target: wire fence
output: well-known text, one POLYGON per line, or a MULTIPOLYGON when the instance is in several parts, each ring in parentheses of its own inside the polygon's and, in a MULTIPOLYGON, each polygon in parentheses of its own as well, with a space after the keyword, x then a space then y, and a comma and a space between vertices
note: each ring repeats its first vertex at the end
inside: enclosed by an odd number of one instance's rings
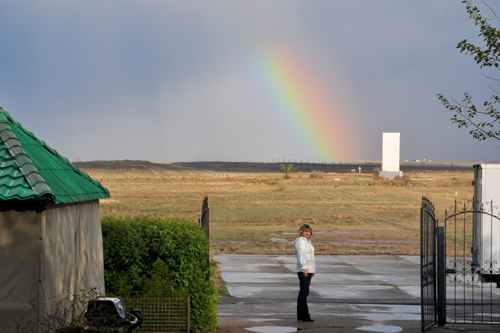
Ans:
POLYGON ((151 296, 138 296, 125 299, 125 303, 128 308, 139 308, 143 315, 143 324, 139 331, 140 332, 165 333, 168 332, 189 332, 190 328, 190 298, 181 296, 149 297, 151 296))

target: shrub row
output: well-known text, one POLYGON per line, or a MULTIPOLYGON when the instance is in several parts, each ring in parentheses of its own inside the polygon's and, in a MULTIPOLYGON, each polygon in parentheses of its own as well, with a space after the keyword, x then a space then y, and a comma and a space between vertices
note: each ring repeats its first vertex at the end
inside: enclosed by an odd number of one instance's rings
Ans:
POLYGON ((179 219, 163 219, 143 217, 133 218, 104 216, 102 222, 104 260, 106 293, 123 296, 157 293, 159 289, 158 284, 164 282, 167 287, 163 292, 176 295, 184 294, 191 297, 191 329, 207 332, 215 331, 217 325, 217 292, 213 282, 210 278, 214 273, 215 264, 208 261, 209 241, 204 232, 195 222, 179 219))

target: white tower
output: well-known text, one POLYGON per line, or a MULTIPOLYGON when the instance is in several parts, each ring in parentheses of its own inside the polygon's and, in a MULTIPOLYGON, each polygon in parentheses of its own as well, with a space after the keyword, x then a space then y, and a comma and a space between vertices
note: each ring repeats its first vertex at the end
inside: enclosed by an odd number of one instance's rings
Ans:
POLYGON ((392 133, 383 133, 382 163, 382 170, 379 175, 382 178, 393 179, 397 176, 402 177, 403 173, 400 169, 400 132, 394 132, 392 133))

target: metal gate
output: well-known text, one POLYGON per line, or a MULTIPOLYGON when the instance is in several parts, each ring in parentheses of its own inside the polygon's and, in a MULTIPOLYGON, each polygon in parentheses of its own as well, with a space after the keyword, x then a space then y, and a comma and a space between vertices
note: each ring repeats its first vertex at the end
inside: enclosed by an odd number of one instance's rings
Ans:
POLYGON ((470 202, 462 203, 455 201, 455 205, 445 212, 446 255, 446 263, 447 323, 488 324, 500 324, 500 216, 494 212, 498 209, 491 201, 481 204, 470 202))
POLYGON ((420 267, 421 275, 421 322, 422 332, 437 324, 437 317, 436 278, 436 233, 437 221, 434 212, 434 207, 430 200, 422 196, 421 211, 421 259, 421 263, 420 267))
POLYGON ((445 211, 444 226, 440 227, 434 213, 434 206, 427 198, 423 197, 421 208, 421 304, 422 332, 437 324, 441 326, 446 323, 461 324, 475 324, 500 325, 500 214, 496 213, 498 209, 491 201, 481 204, 470 201, 463 203, 455 201, 451 209, 445 211))

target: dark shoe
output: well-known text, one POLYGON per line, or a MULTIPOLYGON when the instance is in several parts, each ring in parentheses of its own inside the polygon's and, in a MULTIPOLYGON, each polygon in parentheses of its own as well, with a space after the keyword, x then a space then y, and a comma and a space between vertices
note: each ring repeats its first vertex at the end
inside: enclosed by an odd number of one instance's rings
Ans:
POLYGON ((310 318, 308 319, 304 319, 298 321, 307 322, 314 322, 314 320, 310 318))

